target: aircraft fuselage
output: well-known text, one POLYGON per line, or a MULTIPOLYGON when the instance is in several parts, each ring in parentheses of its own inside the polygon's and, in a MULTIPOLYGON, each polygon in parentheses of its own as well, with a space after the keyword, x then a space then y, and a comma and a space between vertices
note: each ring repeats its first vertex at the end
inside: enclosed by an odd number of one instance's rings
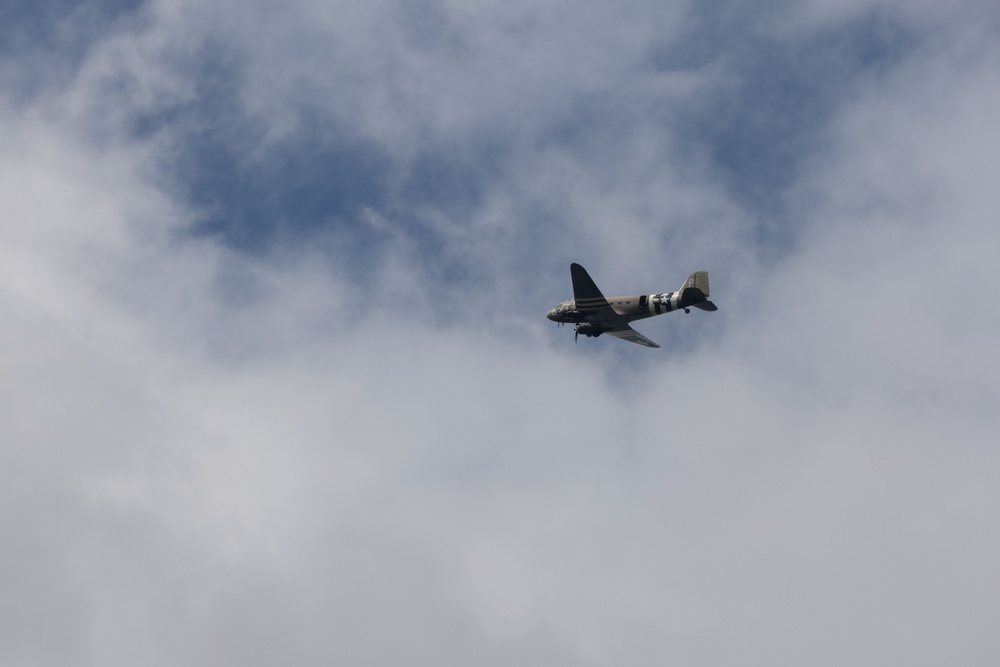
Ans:
MULTIPOLYGON (((605 297, 614 314, 628 322, 639 320, 679 309, 679 292, 657 294, 605 297)), ((561 323, 573 323, 610 321, 613 317, 612 313, 600 312, 585 313, 577 308, 576 299, 571 299, 562 302, 548 312, 547 319, 561 323)))

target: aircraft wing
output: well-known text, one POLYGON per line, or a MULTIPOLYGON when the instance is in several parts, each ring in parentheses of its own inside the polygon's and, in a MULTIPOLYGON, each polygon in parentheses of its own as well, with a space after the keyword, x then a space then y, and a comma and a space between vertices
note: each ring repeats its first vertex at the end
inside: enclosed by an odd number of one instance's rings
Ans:
POLYGON ((613 330, 605 331, 606 335, 653 348, 660 348, 660 345, 642 335, 633 329, 626 323, 620 323, 613 330))
POLYGON ((573 263, 570 268, 574 292, 574 297, 577 310, 586 314, 591 314, 603 311, 613 312, 610 305, 600 290, 584 268, 580 264, 573 263))

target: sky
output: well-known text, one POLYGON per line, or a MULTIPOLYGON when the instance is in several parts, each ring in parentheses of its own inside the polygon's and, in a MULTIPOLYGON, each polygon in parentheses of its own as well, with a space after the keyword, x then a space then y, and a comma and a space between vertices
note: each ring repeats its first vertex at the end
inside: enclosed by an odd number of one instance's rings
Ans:
POLYGON ((807 0, 803 2, 519 0, 88 0, 11 1, 0 7, 0 651, 3 665, 622 665, 994 665, 1000 657, 1000 486, 1000 317, 991 302, 999 290, 1000 6, 987 1, 807 0), (608 295, 673 291, 693 270, 709 270, 716 313, 672 314, 636 325, 660 351, 605 338, 579 340, 543 316, 571 293, 569 263, 581 262, 608 295))

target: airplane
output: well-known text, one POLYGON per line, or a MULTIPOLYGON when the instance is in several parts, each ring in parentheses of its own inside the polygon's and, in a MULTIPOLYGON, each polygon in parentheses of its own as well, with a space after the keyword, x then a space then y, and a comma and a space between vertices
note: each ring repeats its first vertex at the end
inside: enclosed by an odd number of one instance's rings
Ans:
POLYGON ((575 323, 575 341, 581 333, 588 337, 596 337, 603 334, 653 348, 662 347, 631 328, 630 322, 681 309, 690 314, 690 306, 707 311, 717 311, 717 306, 709 300, 709 280, 707 271, 697 271, 691 274, 678 291, 659 294, 628 296, 605 297, 585 269, 577 263, 572 263, 570 268, 574 294, 574 299, 563 301, 547 313, 547 318, 562 325, 569 323, 575 323))

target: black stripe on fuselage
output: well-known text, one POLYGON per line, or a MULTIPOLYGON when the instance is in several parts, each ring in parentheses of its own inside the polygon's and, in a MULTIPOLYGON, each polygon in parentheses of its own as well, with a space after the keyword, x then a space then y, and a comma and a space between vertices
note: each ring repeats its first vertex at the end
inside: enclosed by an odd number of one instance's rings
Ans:
POLYGON ((590 311, 607 309, 611 306, 605 299, 582 299, 576 301, 576 309, 582 311, 590 311))

